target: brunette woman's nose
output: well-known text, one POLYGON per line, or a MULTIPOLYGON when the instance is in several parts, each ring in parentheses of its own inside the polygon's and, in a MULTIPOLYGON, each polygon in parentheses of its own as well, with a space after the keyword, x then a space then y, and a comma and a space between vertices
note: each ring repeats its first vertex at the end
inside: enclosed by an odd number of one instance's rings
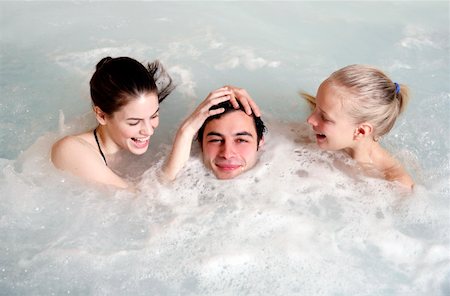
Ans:
POLYGON ((142 127, 140 132, 144 135, 146 136, 150 136, 153 135, 154 131, 154 128, 150 122, 148 123, 144 123, 142 127))

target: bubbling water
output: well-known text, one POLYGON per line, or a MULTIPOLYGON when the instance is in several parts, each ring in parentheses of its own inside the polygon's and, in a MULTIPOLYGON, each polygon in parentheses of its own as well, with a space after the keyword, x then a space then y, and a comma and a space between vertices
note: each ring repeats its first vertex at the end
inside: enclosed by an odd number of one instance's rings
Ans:
POLYGON ((448 83, 449 63, 448 48, 449 28, 448 3, 439 1, 378 3, 338 2, 189 2, 63 2, 0 2, 0 131, 0 295, 343 295, 450 295, 449 142, 448 138, 450 93, 448 83), (161 122, 146 154, 138 157, 126 154, 119 155, 111 165, 137 186, 135 192, 122 191, 85 181, 54 168, 49 159, 50 146, 62 136, 92 129, 96 124, 90 110, 88 83, 97 62, 107 55, 133 57, 143 62, 160 58, 177 84, 177 90, 161 104, 161 122), (362 175, 346 154, 318 150, 309 128, 303 122, 308 113, 307 105, 295 95, 300 90, 314 93, 321 81, 338 68, 353 63, 377 65, 398 82, 409 84, 413 94, 410 105, 381 143, 405 164, 417 183, 414 193, 408 194, 395 184, 362 175), (269 129, 259 162, 252 170, 232 180, 220 181, 204 168, 195 143, 191 158, 177 180, 166 185, 158 183, 158 174, 179 123, 209 91, 224 84, 233 84, 247 89, 260 106, 269 129))
MULTIPOLYGON (((388 295, 408 295, 414 293, 444 295, 449 291, 448 278, 450 267, 447 211, 448 202, 445 196, 432 194, 419 185, 412 196, 405 196, 398 187, 382 180, 362 176, 355 170, 353 161, 344 154, 318 150, 307 125, 282 123, 270 118, 268 125, 270 130, 256 167, 235 179, 226 181, 217 180, 203 165, 197 149, 177 180, 170 184, 159 184, 157 176, 163 160, 155 161, 138 182, 136 192, 119 191, 94 184, 89 185, 75 177, 58 171, 49 162, 48 152, 57 135, 49 134, 41 138, 18 161, 3 161, 0 183, 3 193, 1 208, 2 265, 0 285, 7 295, 42 294, 132 294, 141 295, 156 294, 215 295, 219 294, 330 295, 372 295, 376 293, 388 295)), ((156 148, 166 153, 169 146, 162 144, 156 148)))

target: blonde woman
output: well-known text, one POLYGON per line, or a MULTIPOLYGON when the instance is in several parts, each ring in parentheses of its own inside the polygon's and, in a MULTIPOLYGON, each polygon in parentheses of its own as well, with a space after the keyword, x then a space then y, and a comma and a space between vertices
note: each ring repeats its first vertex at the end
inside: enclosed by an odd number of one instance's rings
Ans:
POLYGON ((390 181, 395 181, 409 188, 413 187, 414 181, 399 162, 386 150, 379 144, 380 137, 388 133, 394 125, 397 118, 405 108, 409 98, 407 86, 394 82, 381 71, 373 67, 362 65, 351 65, 338 70, 330 75, 320 86, 315 97, 304 94, 303 95, 315 108, 307 120, 316 135, 316 142, 320 148, 328 150, 344 150, 364 168, 380 173, 382 177, 390 181))

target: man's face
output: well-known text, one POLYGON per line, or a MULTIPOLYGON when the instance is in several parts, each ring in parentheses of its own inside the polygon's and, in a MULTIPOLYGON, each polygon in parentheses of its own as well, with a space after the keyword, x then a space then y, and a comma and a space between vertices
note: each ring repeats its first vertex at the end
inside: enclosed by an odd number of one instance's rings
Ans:
MULTIPOLYGON (((230 179, 235 177, 254 166, 257 160, 257 154, 258 146, 257 135, 253 117, 240 110, 236 110, 222 115, 219 119, 214 119, 207 123, 205 127, 202 142, 202 148, 203 160, 206 167, 212 170, 215 176, 219 179, 230 179)), ((264 143, 262 138, 260 144, 264 143)))

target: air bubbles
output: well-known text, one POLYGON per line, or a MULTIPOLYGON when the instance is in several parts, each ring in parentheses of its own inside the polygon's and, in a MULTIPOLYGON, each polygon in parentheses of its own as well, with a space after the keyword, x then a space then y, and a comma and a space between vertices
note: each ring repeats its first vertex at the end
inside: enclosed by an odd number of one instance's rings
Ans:
POLYGON ((297 170, 296 173, 297 176, 302 177, 300 178, 308 177, 309 174, 308 173, 306 170, 297 170))

